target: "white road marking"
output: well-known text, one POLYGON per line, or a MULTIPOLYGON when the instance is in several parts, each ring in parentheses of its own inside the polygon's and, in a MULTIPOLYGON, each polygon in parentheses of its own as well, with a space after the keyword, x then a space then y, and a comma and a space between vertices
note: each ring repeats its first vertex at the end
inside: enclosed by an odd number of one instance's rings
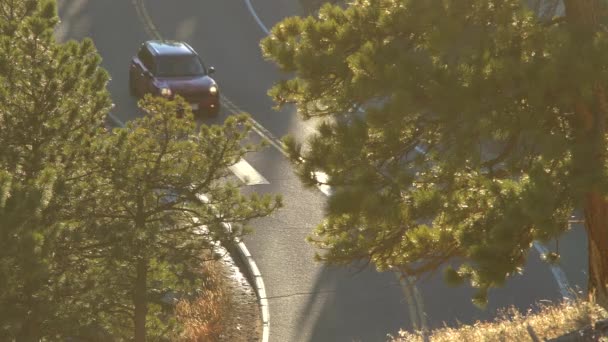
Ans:
POLYGON ((245 3, 250 13, 257 23, 259 27, 263 30, 266 35, 269 35, 270 32, 266 27, 262 21, 261 21, 252 5, 250 0, 244 0, 245 3))
POLYGON ((269 182, 258 172, 246 161, 244 159, 240 159, 237 163, 229 167, 232 172, 244 183, 248 185, 269 184, 269 182))
POLYGON ((112 121, 113 121, 118 125, 121 127, 124 127, 125 125, 126 124, 119 119, 113 114, 110 112, 108 115, 112 121))
MULTIPOLYGON (((329 177, 326 173, 319 171, 315 172, 314 171, 314 175, 316 180, 321 183, 327 183, 329 177)), ((330 186, 326 184, 318 184, 317 186, 319 190, 327 196, 330 196, 333 192, 330 186)))
POLYGON ((420 147, 419 146, 415 146, 415 150, 419 153, 424 155, 425 153, 426 155, 426 151, 420 147))
MULTIPOLYGON (((289 158, 289 154, 287 152, 287 147, 283 144, 281 140, 277 138, 259 123, 254 119, 250 115, 249 120, 252 124, 252 129, 259 135, 274 147, 286 157, 289 158)), ((223 107, 227 108, 230 113, 237 115, 244 112, 233 103, 225 96, 223 96, 220 98, 223 107)))
POLYGON ((415 285, 417 278, 413 276, 408 276, 408 280, 410 283, 414 293, 415 303, 419 315, 421 326, 422 332, 426 335, 428 328, 426 317, 426 313, 424 307, 424 303, 418 286, 415 285))
MULTIPOLYGON (((563 270, 558 266, 553 264, 549 264, 552 273, 558 285, 561 294, 563 298, 569 300, 573 299, 573 295, 566 276, 563 270)), ((541 256, 546 255, 549 251, 540 243, 534 240, 533 244, 535 248, 541 256)))
MULTIPOLYGON (((269 303, 263 278, 255 261, 249 251, 244 242, 239 238, 237 241, 237 247, 241 253, 238 253, 245 265, 249 270, 250 275, 252 275, 254 279, 254 284, 252 284, 256 289, 256 293, 259 299, 259 304, 261 308, 262 328, 262 342, 269 342, 269 303)), ((210 201, 209 197, 204 194, 197 194, 197 197, 204 203, 209 203, 210 201)), ((232 227, 230 223, 222 222, 223 225, 227 232, 232 233, 232 227)), ((227 257, 229 261, 231 257, 227 257)), ((216 209, 212 206, 214 210, 216 209)))
POLYGON ((400 283, 402 291, 405 297, 407 303, 414 303, 414 305, 408 304, 408 308, 411 322, 414 330, 421 330, 419 319, 420 317, 418 313, 418 308, 414 300, 415 297, 412 294, 412 288, 413 284, 407 280, 400 272, 396 271, 394 273, 400 283))

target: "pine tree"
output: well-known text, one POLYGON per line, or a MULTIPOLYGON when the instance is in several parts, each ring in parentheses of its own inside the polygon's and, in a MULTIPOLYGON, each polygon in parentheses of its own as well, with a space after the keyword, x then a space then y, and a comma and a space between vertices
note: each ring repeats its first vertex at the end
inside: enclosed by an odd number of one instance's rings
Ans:
POLYGON ((243 140, 249 133, 250 127, 246 116, 231 117, 221 126, 196 126, 191 112, 181 119, 178 110, 188 105, 182 100, 171 102, 158 98, 148 97, 142 103, 146 116, 128 123, 125 128, 114 129, 105 141, 97 146, 95 162, 101 174, 89 193, 90 201, 82 209, 86 222, 88 240, 82 251, 96 264, 89 270, 97 275, 96 281, 106 295, 98 299, 103 302, 104 325, 120 337, 135 336, 135 341, 143 341, 147 338, 167 336, 176 328, 170 319, 161 319, 172 311, 170 305, 163 304, 162 298, 169 294, 189 298, 194 296, 204 280, 197 273, 204 258, 214 253, 215 243, 229 244, 247 231, 246 225, 250 220, 269 215, 282 204, 279 196, 242 195, 239 190, 240 185, 229 180, 229 166, 234 165, 247 153, 256 150, 259 146, 243 144, 243 140))
POLYGON ((311 240, 324 250, 318 257, 328 263, 347 264, 357 260, 372 261, 380 270, 395 268, 414 277, 437 270, 448 263, 458 265, 445 271, 450 282, 467 281, 479 290, 473 300, 483 306, 490 288, 502 285, 510 275, 522 272, 533 241, 555 239, 568 229, 568 218, 574 208, 583 208, 589 244, 589 291, 603 305, 608 308, 608 217, 606 161, 606 96, 608 41, 605 31, 606 4, 598 0, 566 0, 564 18, 538 18, 522 0, 451 0, 447 1, 355 0, 345 9, 325 4, 316 17, 291 17, 277 24, 261 44, 264 55, 290 76, 276 84, 268 93, 278 104, 295 103, 303 118, 322 117, 326 119, 304 145, 290 138, 286 140, 302 179, 309 185, 318 184, 315 171, 325 172, 334 191, 327 205, 325 220, 316 230, 311 240))
POLYGON ((79 327, 87 325, 93 314, 88 303, 82 302, 82 294, 89 292, 91 279, 83 279, 67 260, 78 259, 78 252, 72 249, 77 213, 73 209, 78 204, 82 182, 89 177, 89 172, 84 165, 89 156, 91 142, 105 133, 103 127, 110 104, 109 95, 105 88, 108 78, 107 73, 99 67, 100 58, 90 40, 58 44, 53 35, 58 20, 55 1, 43 0, 16 0, 12 1, 0 1, 0 173, 2 177, 2 191, 0 207, 0 304, 0 339, 30 341, 45 338, 56 339, 78 333, 79 327))

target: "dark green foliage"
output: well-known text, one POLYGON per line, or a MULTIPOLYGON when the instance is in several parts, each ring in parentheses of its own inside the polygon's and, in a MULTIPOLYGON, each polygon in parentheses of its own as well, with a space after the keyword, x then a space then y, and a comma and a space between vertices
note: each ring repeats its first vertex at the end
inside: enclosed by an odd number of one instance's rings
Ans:
POLYGON ((38 340, 43 337, 53 339, 78 334, 79 327, 88 325, 95 308, 82 296, 92 288, 93 279, 83 276, 77 268, 84 264, 67 261, 80 258, 72 246, 78 213, 73 210, 79 204, 82 179, 89 176, 84 163, 89 157, 89 144, 104 132, 105 115, 110 106, 109 96, 105 89, 108 76, 99 66, 100 61, 92 42, 57 44, 53 35, 57 19, 55 1, 0 1, 0 171, 2 175, 2 191, 0 207, 0 275, 0 340, 38 340))
POLYGON ((72 339, 94 341, 129 340, 134 336, 135 321, 143 322, 141 333, 165 340, 179 331, 172 317, 172 306, 162 299, 169 293, 192 297, 204 286, 199 269, 201 258, 219 242, 229 242, 246 232, 248 220, 267 215, 280 206, 280 198, 268 196, 242 196, 238 185, 228 181, 228 167, 259 146, 241 145, 250 128, 246 116, 231 118, 222 126, 196 127, 190 113, 187 119, 177 119, 177 104, 155 99, 147 99, 143 104, 149 115, 109 134, 104 125, 111 102, 106 87, 109 76, 100 66, 101 59, 91 40, 58 44, 52 34, 57 23, 56 4, 53 0, 0 0, 0 341, 54 341, 72 339), (210 202, 201 201, 196 194, 206 194, 210 202), (224 229, 224 222, 232 223, 231 233, 224 229))
POLYGON ((453 268, 449 267, 445 269, 444 274, 446 280, 446 284, 454 286, 461 285, 465 280, 465 278, 455 270, 453 268))
POLYGON ((240 194, 239 185, 228 180, 230 166, 235 164, 245 153, 256 150, 256 146, 240 146, 251 128, 246 116, 228 118, 223 126, 196 126, 190 112, 185 118, 178 118, 177 109, 188 105, 182 102, 170 102, 156 98, 146 98, 142 105, 148 116, 129 122, 125 128, 115 129, 96 149, 95 164, 101 171, 96 184, 90 184, 90 201, 82 209, 86 222, 87 245, 82 246, 82 252, 97 261, 89 271, 97 275, 98 286, 108 291, 108 297, 104 298, 107 327, 125 337, 132 336, 134 327, 133 317, 138 315, 138 305, 144 305, 149 312, 145 317, 149 337, 164 337, 175 328, 171 319, 162 320, 159 313, 169 308, 160 300, 165 294, 172 293, 182 296, 195 296, 203 280, 197 274, 204 257, 214 254, 216 242, 230 243, 246 231, 245 225, 249 220, 268 215, 282 205, 279 197, 251 195, 247 197, 240 194), (142 303, 137 302, 138 294, 146 296, 142 303), (146 280, 139 285, 138 278, 143 275, 146 280), (231 232, 226 231, 226 223, 231 223, 231 232), (199 195, 204 195, 208 200, 201 200, 199 195), (122 332, 115 327, 126 327, 122 332), (138 266, 145 264, 143 272, 138 266))
POLYGON ((328 202, 325 221, 310 239, 326 251, 317 256, 328 263, 347 264, 360 259, 372 261, 380 270, 396 267, 414 276, 430 272, 451 261, 461 266, 447 274, 453 282, 457 272, 479 289, 474 302, 483 305, 488 288, 502 285, 510 275, 521 272, 533 241, 554 239, 567 229, 567 219, 573 208, 581 206, 582 195, 592 189, 606 195, 606 168, 588 168, 584 162, 605 145, 599 140, 577 138, 577 131, 582 125, 575 108, 582 101, 593 106, 592 85, 607 83, 608 38, 602 33, 581 35, 563 22, 541 23, 521 0, 494 1, 482 0, 427 1, 355 0, 346 8, 324 5, 316 17, 290 17, 277 24, 261 45, 264 55, 293 77, 277 83, 268 93, 278 104, 295 103, 303 118, 320 117, 327 119, 303 145, 291 139, 285 140, 305 184, 316 185, 315 171, 325 172, 334 191, 328 202))

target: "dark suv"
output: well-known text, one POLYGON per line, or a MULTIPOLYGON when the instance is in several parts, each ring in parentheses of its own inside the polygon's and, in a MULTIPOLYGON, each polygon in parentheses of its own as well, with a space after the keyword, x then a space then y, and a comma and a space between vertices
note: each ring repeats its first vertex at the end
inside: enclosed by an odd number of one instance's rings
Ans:
POLYGON ((160 41, 154 40, 143 43, 137 55, 132 58, 129 73, 129 86, 130 92, 133 96, 140 97, 148 93, 169 98, 179 95, 191 104, 194 113, 206 113, 214 115, 219 112, 220 104, 219 89, 216 83, 210 76, 214 71, 213 67, 207 68, 195 50, 184 42, 170 41, 160 41))

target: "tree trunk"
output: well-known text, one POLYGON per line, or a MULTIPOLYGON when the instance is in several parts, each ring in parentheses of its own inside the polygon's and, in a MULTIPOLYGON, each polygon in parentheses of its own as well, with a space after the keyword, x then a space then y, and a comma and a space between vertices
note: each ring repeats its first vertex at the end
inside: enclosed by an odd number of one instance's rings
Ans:
POLYGON ((586 196, 584 211, 585 213, 585 225, 588 241, 588 256, 589 270, 588 289, 590 298, 596 300, 598 304, 605 308, 608 308, 608 292, 607 288, 608 282, 608 203, 605 197, 597 193, 593 192, 586 196))
MULTIPOLYGON (((592 88, 594 96, 592 103, 581 98, 578 102, 575 109, 577 121, 577 143, 583 147, 577 161, 588 170, 582 174, 592 180, 585 190, 584 201, 585 228, 587 233, 589 270, 588 275, 588 288, 590 299, 595 299, 603 308, 608 308, 608 199, 600 190, 600 185, 606 165, 606 120, 608 116, 608 98, 606 94, 605 85, 595 81, 592 88)), ((582 43, 582 48, 589 48, 589 42, 594 38, 594 34, 600 30, 600 17, 605 9, 602 0, 564 0, 567 22, 571 31, 582 43)))
POLYGON ((134 303, 134 314, 135 336, 135 342, 146 342, 146 330, 147 302, 147 280, 148 262, 142 258, 138 260, 136 270, 136 281, 133 295, 134 303))

